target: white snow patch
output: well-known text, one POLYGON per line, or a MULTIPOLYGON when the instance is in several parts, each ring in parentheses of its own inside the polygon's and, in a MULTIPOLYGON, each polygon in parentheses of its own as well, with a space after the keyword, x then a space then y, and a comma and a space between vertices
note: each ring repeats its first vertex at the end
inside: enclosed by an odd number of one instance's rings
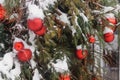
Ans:
POLYGON ((28 19, 30 19, 39 18, 44 19, 45 16, 42 9, 37 6, 33 4, 29 4, 31 5, 28 5, 28 14, 29 12, 28 19))
POLYGON ((58 59, 57 58, 56 63, 51 62, 52 66, 55 68, 56 72, 61 72, 62 73, 69 70, 68 69, 67 59, 65 55, 64 60, 58 59))
POLYGON ((31 80, 38 80, 42 79, 42 76, 40 75, 38 70, 36 68, 34 71, 33 79, 31 80))
POLYGON ((0 0, 0 4, 4 5, 5 1, 6 0, 0 0))
POLYGON ((32 69, 34 69, 36 67, 36 63, 32 58, 30 61, 32 69))
POLYGON ((76 26, 80 26, 79 25, 77 21, 78 17, 76 16, 75 15, 75 20, 76 26))
POLYGON ((29 42, 31 42, 33 47, 34 45, 35 47, 35 41, 34 40, 36 35, 35 35, 33 31, 29 30, 29 42))
POLYGON ((4 44, 2 43, 0 43, 0 45, 3 49, 4 48, 4 44))
POLYGON ((45 10, 49 9, 47 7, 50 5, 54 5, 54 2, 57 2, 57 0, 39 0, 40 7, 45 10))
POLYGON ((115 7, 107 6, 103 6, 103 9, 99 11, 100 10, 92 10, 93 13, 100 14, 106 13, 110 11, 114 11, 115 14, 118 14, 120 10, 120 5, 118 3, 115 7))
POLYGON ((14 59, 15 68, 10 71, 11 79, 14 80, 15 80, 16 77, 20 77, 19 76, 21 72, 20 64, 17 59, 15 61, 14 59))
POLYGON ((10 17, 10 19, 18 18, 19 17, 17 13, 13 13, 10 17))
POLYGON ((88 18, 83 14, 85 13, 80 13, 80 16, 83 18, 84 22, 88 22, 89 21, 88 18))
POLYGON ((115 20, 115 17, 113 13, 109 13, 105 14, 105 17, 108 18, 114 18, 115 20))
POLYGON ((70 23, 69 20, 67 16, 68 15, 64 13, 59 10, 58 11, 62 14, 59 16, 57 16, 57 20, 58 19, 64 22, 65 24, 66 22, 69 26, 70 23))
POLYGON ((72 30, 72 33, 73 37, 76 32, 76 28, 75 30, 74 26, 70 26, 71 32, 72 30))
POLYGON ((109 6, 109 7, 104 6, 103 11, 105 13, 109 11, 114 10, 114 8, 109 6))
POLYGON ((101 11, 97 10, 93 10, 92 13, 98 14, 103 13, 101 11))
POLYGON ((117 15, 120 11, 120 5, 118 3, 115 7, 115 10, 114 10, 117 15))
POLYGON ((109 33, 109 32, 113 33, 113 30, 107 27, 106 26, 103 32, 103 34, 109 33))
POLYGON ((82 45, 77 45, 76 48, 77 50, 82 49, 82 45))
MULTIPOLYGON (((77 32, 74 26, 70 26, 69 24, 69 28, 70 28, 72 32, 72 36, 75 36, 73 35, 77 32)), ((75 23, 77 27, 81 30, 81 27, 80 29, 79 25, 77 21, 78 17, 76 15, 75 17, 75 23)))
MULTIPOLYGON (((44 10, 48 10, 49 5, 54 5, 54 2, 57 2, 57 0, 38 0, 39 6, 40 8, 44 10)), ((26 6, 31 5, 35 2, 33 0, 31 1, 26 1, 26 6)))
POLYGON ((7 53, 6 53, 1 61, 0 60, 0 71, 3 70, 9 71, 12 67, 13 65, 13 55, 12 57, 13 53, 11 52, 7 53), (1 68, 2 67, 4 66, 4 68, 1 68))
POLYGON ((14 27, 20 30, 22 30, 26 28, 24 27, 20 24, 16 24, 14 27))
MULTIPOLYGON (((0 62, 0 72, 6 75, 6 77, 10 79, 15 80, 16 77, 19 77, 20 73, 21 73, 20 64, 17 60, 18 59, 14 59, 13 61, 14 56, 13 58, 14 53, 12 52, 8 52, 10 53, 6 53, 3 58, 0 62), (12 70, 13 64, 15 64, 15 68, 13 69, 12 70)), ((0 80, 2 80, 1 75, 0 73, 0 80)))
POLYGON ((76 46, 76 48, 77 50, 82 49, 86 49, 86 46, 84 45, 80 45, 82 44, 76 46))
POLYGON ((3 58, 0 62, 0 72, 3 72, 1 73, 6 74, 6 77, 10 78, 9 70, 11 70, 13 65, 13 59, 12 54, 14 53, 10 52, 8 53, 6 53, 3 58))

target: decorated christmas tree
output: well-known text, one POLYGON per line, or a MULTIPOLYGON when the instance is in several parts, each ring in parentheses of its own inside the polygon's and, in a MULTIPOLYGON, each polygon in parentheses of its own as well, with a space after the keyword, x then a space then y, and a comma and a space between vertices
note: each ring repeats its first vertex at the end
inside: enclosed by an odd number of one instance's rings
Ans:
POLYGON ((118 68, 120 47, 119 49, 120 41, 120 17, 119 19, 120 13, 120 6, 117 0, 0 0, 0 80, 116 80, 118 79, 106 77, 108 73, 107 71, 108 67, 113 68, 118 68))

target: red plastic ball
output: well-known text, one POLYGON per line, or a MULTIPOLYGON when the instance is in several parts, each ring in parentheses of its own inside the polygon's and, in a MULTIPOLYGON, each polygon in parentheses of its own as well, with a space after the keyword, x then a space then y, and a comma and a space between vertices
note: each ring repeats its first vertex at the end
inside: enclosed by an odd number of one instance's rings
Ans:
POLYGON ((18 51, 22 50, 23 48, 24 50, 24 44, 21 42, 16 42, 13 44, 13 48, 18 51))
POLYGON ((3 20, 5 18, 6 12, 6 11, 2 5, 0 3, 0 20, 3 20))
POLYGON ((46 27, 44 26, 43 25, 42 29, 38 30, 40 31, 33 32, 36 34, 40 36, 43 36, 46 32, 46 27))
POLYGON ((117 20, 114 18, 107 18, 108 21, 113 24, 117 24, 117 20))
POLYGON ((32 53, 30 49, 24 49, 20 51, 17 53, 17 55, 18 59, 22 62, 26 62, 30 60, 32 56, 32 53))
POLYGON ((97 78, 92 78, 92 80, 97 80, 97 78))
POLYGON ((42 28, 43 24, 43 23, 42 19, 38 18, 33 18, 35 19, 28 19, 27 22, 28 28, 33 31, 38 31, 42 28))
POLYGON ((88 53, 88 51, 86 50, 78 49, 80 50, 76 50, 76 55, 79 59, 83 59, 86 58, 86 57, 88 53))
POLYGON ((114 33, 108 32, 110 33, 105 33, 104 36, 104 41, 107 42, 112 42, 114 39, 114 33))
POLYGON ((92 35, 91 35, 88 40, 90 43, 95 43, 95 37, 92 35))
POLYGON ((60 76, 59 80, 71 80, 70 77, 70 75, 66 75, 68 74, 64 75, 60 75, 60 76))

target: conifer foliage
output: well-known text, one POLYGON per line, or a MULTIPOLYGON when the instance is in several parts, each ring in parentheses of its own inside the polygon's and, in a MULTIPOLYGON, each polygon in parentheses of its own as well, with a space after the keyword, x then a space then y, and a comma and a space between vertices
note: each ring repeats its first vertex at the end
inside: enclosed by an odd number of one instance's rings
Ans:
POLYGON ((120 42, 119 41, 120 35, 119 30, 120 32, 119 21, 120 21, 119 17, 119 13, 120 5, 117 5, 117 0, 1 0, 0 3, 0 58, 1 56, 0 63, 0 80, 6 79, 9 80, 94 80, 103 80, 103 73, 104 69, 101 67, 105 67, 103 65, 107 63, 108 64, 116 62, 112 65, 117 67, 117 62, 110 56, 106 55, 109 51, 113 52, 117 50, 116 55, 118 55, 120 42), (114 40, 117 48, 108 49, 107 45, 113 46, 114 40), (101 66, 101 60, 103 64, 101 66))

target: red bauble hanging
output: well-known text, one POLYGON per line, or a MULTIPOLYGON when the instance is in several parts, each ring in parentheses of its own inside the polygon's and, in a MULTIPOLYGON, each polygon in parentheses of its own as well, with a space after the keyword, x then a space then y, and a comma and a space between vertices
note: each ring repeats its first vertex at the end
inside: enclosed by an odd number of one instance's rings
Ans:
POLYGON ((35 19, 28 19, 27 22, 28 28, 33 31, 38 31, 42 28, 43 24, 43 23, 42 19, 38 18, 33 18, 35 19))
POLYGON ((43 36, 46 32, 46 27, 44 26, 43 25, 42 29, 38 30, 40 31, 35 31, 34 33, 40 36, 43 36))
POLYGON ((32 56, 32 53, 30 49, 24 49, 20 51, 17 53, 17 55, 18 59, 22 62, 26 62, 30 60, 32 56))
POLYGON ((68 74, 64 74, 66 75, 61 74, 59 80, 71 80, 70 77, 70 75, 68 74))
POLYGON ((24 50, 24 44, 21 42, 16 42, 13 44, 13 48, 18 51, 22 50, 23 48, 24 50))
POLYGON ((91 79, 93 80, 97 80, 97 78, 95 77, 93 78, 91 79))
POLYGON ((91 43, 95 43, 95 38, 93 35, 89 36, 88 42, 89 41, 91 43))
POLYGON ((77 50, 76 51, 76 57, 77 55, 78 59, 82 59, 86 58, 86 57, 88 53, 88 51, 86 50, 79 49, 77 50))
POLYGON ((112 42, 114 39, 114 33, 110 32, 104 34, 104 38, 105 42, 112 42))
POLYGON ((0 20, 3 20, 5 18, 6 12, 4 7, 0 4, 0 20))
POLYGON ((113 24, 117 24, 117 22, 116 18, 106 18, 109 22, 113 24))

